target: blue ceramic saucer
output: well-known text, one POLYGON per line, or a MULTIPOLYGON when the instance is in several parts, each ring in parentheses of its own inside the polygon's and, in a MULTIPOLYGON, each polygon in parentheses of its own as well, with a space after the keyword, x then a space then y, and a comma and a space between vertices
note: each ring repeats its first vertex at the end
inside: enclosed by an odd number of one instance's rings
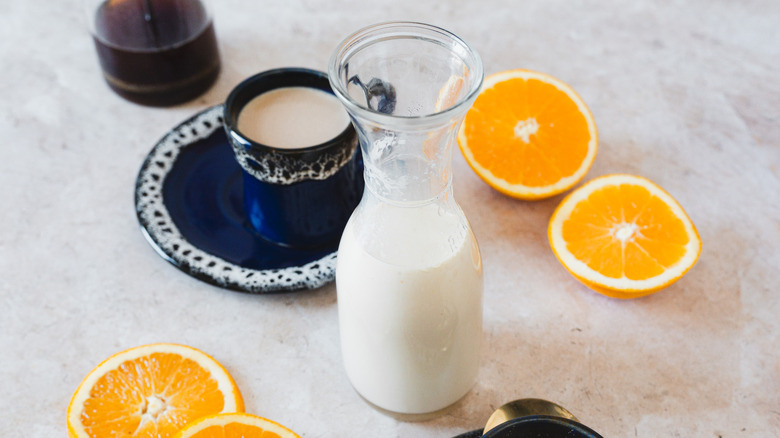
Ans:
POLYGON ((286 248, 264 240, 250 226, 244 213, 242 174, 222 126, 223 106, 219 105, 208 109, 183 122, 163 137, 149 153, 139 172, 136 183, 135 200, 137 216, 144 235, 155 250, 166 260, 189 275, 216 286, 247 293, 268 293, 317 288, 334 280, 337 244, 318 250, 286 248))

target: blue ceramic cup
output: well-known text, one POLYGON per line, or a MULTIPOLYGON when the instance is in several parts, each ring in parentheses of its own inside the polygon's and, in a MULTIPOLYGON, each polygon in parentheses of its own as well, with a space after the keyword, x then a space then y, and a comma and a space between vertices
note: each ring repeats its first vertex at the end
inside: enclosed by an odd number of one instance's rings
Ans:
MULTIPOLYGON (((336 248, 347 221, 362 196, 363 188, 362 162, 357 135, 351 123, 337 136, 323 143, 294 149, 280 148, 258 143, 238 130, 239 114, 246 104, 263 93, 283 87, 309 87, 333 94, 326 74, 319 71, 300 68, 283 68, 263 72, 246 79, 232 90, 226 101, 224 111, 224 126, 238 162, 243 171, 244 209, 249 224, 261 237, 280 245, 296 248, 336 248)), ((299 120, 302 129, 306 129, 307 120, 299 120)))

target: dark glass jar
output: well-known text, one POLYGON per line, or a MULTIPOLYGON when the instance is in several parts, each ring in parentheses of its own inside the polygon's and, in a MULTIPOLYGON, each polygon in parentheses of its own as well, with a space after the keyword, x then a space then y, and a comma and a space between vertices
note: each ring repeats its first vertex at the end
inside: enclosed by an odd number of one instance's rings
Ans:
POLYGON ((204 0, 87 0, 88 21, 104 77, 109 87, 122 97, 140 104, 155 106, 168 106, 191 100, 206 91, 215 82, 220 70, 220 61, 211 12, 204 0))

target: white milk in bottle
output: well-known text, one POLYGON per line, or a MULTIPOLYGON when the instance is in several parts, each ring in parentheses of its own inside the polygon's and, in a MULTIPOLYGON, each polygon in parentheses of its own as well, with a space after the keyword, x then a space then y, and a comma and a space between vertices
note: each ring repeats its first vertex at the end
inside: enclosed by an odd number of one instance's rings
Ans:
POLYGON ((478 247, 471 232, 460 216, 443 210, 435 202, 425 206, 411 208, 387 204, 369 205, 360 208, 374 211, 356 213, 346 227, 339 249, 337 273, 338 301, 343 359, 352 384, 364 398, 383 409, 408 414, 431 412, 450 405, 466 394, 474 382, 478 368, 482 321, 482 271, 478 247), (374 220, 362 220, 360 226, 354 226, 361 213, 374 220), (371 236, 380 229, 384 236, 371 236))

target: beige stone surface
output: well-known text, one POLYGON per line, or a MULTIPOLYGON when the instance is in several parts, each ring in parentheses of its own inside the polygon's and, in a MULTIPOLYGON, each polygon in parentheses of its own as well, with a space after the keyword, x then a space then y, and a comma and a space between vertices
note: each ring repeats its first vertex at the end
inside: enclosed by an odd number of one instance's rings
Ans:
POLYGON ((210 353, 228 368, 244 393, 247 411, 285 423, 304 437, 448 437, 481 426, 494 408, 514 398, 537 397, 557 401, 606 437, 767 437, 780 435, 780 85, 780 4, 775 0, 500 1, 378 2, 293 0, 285 2, 214 0, 215 20, 223 57, 223 72, 215 86, 200 99, 174 108, 152 109, 128 103, 110 92, 102 81, 80 1, 37 2, 0 0, 0 306, 0 435, 7 437, 65 437, 65 410, 78 382, 102 359, 121 349, 161 340, 189 344, 210 353), (547 244, 546 224, 561 196, 538 202, 519 202, 495 192, 477 178, 457 152, 454 161, 455 195, 472 223, 482 249, 485 271, 484 357, 476 385, 465 398, 440 418, 422 422, 401 422, 369 408, 350 387, 340 363, 335 285, 308 292, 273 296, 253 296, 221 290, 189 277, 159 258, 140 233, 133 206, 134 181, 143 158, 166 131, 199 110, 222 101, 233 86, 251 74, 278 66, 302 66, 325 69, 331 51, 346 34, 364 25, 396 19, 430 22, 459 34, 481 52, 487 73, 524 67, 549 73, 573 85, 591 108, 600 132, 600 151, 587 178, 620 171, 650 177, 677 198, 697 226, 704 244, 700 260, 687 276, 668 289, 641 300, 620 301, 602 297, 579 284, 558 264, 547 244))

